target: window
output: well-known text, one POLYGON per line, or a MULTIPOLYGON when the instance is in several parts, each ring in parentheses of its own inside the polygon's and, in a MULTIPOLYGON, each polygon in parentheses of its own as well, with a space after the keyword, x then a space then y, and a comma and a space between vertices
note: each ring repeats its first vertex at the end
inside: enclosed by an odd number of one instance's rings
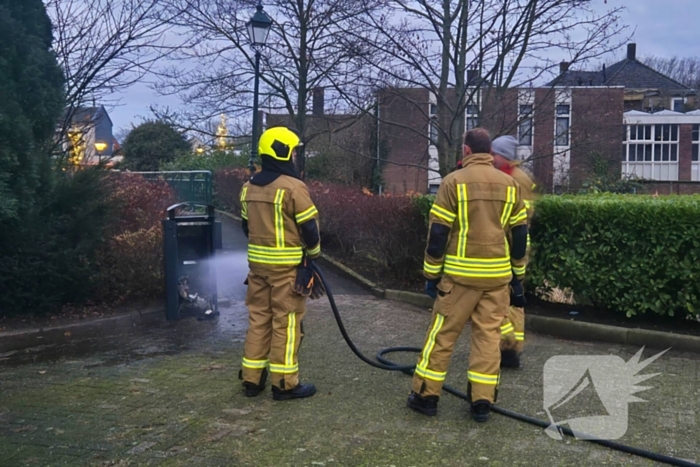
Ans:
POLYGON ((479 106, 474 104, 468 104, 466 111, 466 130, 470 130, 478 127, 478 122, 479 106))
POLYGON ((429 109, 430 113, 429 126, 429 145, 437 145, 438 135, 437 113, 438 111, 436 104, 431 103, 429 109))
POLYGON ((438 129, 437 122, 435 117, 433 117, 430 121, 429 136, 431 145, 437 145, 438 137, 438 129))
POLYGON ((532 132, 533 128, 532 119, 533 106, 529 104, 519 106, 519 116, 520 122, 518 128, 518 137, 519 145, 524 146, 532 146, 532 132))
POLYGON ((429 187, 429 194, 437 194, 440 184, 430 184, 429 187))
POLYGON ((556 106, 556 116, 555 139, 555 146, 569 146, 570 110, 570 105, 566 104, 560 104, 556 106))
POLYGON ((692 128, 692 151, 691 174, 691 181, 700 181, 700 160, 699 156, 700 140, 700 124, 694 124, 692 128))
POLYGON ((629 136, 625 143, 625 150, 623 154, 623 173, 646 179, 659 180, 678 180, 679 125, 670 124, 657 124, 655 125, 628 125, 628 132, 629 136))
POLYGON ((683 98, 673 98, 672 101, 672 110, 676 112, 684 112, 685 108, 685 99, 683 98))

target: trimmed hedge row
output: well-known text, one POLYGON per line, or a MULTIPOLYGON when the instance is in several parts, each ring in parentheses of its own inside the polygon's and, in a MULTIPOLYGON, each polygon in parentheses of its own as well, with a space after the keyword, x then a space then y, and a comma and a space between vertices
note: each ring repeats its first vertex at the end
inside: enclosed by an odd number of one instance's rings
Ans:
MULTIPOLYGON (((572 289, 578 302, 630 316, 645 313, 675 316, 700 315, 700 196, 657 197, 636 195, 597 194, 593 195, 544 196, 538 199, 531 231, 533 249, 527 283, 529 290, 572 289)), ((380 260, 379 265, 385 273, 401 280, 419 278, 427 231, 427 217, 434 197, 427 195, 377 196, 353 187, 311 182, 309 186, 312 197, 319 208, 323 236, 340 245, 346 257, 359 252, 368 253, 380 260)), ((244 171, 220 171, 214 176, 218 202, 233 212, 239 212, 238 193, 245 177, 244 171)))
POLYGON ((602 194, 582 196, 545 196, 538 200, 531 233, 534 256, 529 268, 529 288, 548 287, 572 288, 578 300, 582 299, 597 307, 625 313, 628 317, 638 314, 652 312, 661 315, 698 315, 700 308, 700 196, 680 196, 662 197, 602 194))

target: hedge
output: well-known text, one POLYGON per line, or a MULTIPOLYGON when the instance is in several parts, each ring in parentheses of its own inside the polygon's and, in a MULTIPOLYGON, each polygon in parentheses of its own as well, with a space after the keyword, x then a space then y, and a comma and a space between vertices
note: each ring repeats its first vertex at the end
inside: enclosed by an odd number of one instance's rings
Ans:
POLYGON ((700 296, 700 196, 654 197, 650 196, 601 194, 582 196, 545 196, 538 200, 531 233, 534 256, 529 268, 529 288, 548 286, 573 289, 578 301, 582 299, 597 307, 624 313, 629 317, 638 314, 651 312, 661 315, 697 315, 700 310, 698 303, 700 296))
MULTIPOLYGON (((593 195, 542 196, 537 201, 531 232, 533 249, 527 282, 529 291, 557 288, 573 290, 577 301, 630 316, 646 313, 684 317, 700 313, 700 196, 657 197, 636 195, 597 194, 593 195)), ((345 256, 361 253, 376 257, 384 273, 401 280, 419 279, 427 232, 427 217, 434 198, 428 195, 377 196, 359 188, 310 182, 309 189, 321 215, 321 225, 324 243, 330 240, 339 245, 345 256)), ((215 177, 215 187, 222 205, 234 212, 239 212, 238 194, 246 174, 236 171, 220 171, 215 177)))

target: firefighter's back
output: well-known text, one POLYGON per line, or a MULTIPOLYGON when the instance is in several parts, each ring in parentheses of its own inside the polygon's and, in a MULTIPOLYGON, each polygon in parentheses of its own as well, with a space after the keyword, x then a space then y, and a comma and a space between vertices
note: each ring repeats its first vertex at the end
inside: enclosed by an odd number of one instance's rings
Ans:
POLYGON ((480 289, 496 288, 508 283, 512 277, 509 244, 507 236, 511 226, 525 214, 514 212, 518 187, 513 178, 493 167, 490 154, 477 154, 468 158, 463 169, 448 175, 444 182, 448 191, 452 193, 451 202, 456 218, 446 252, 444 272, 452 277, 456 283, 480 289))
POLYGON ((306 192, 306 186, 302 181, 282 174, 274 181, 264 186, 254 185, 249 182, 244 185, 241 195, 242 214, 248 221, 249 236, 248 259, 251 270, 256 271, 272 270, 277 271, 295 268, 301 262, 303 254, 302 241, 294 214, 294 200, 297 190, 306 192))

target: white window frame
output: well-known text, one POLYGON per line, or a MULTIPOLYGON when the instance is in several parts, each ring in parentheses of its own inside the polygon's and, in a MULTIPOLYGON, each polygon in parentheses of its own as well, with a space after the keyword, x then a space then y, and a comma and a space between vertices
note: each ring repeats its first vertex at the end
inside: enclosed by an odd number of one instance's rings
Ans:
POLYGON ((436 136, 438 131, 437 122, 437 98, 435 94, 431 92, 429 94, 427 114, 428 116, 428 129, 427 136, 429 140, 428 143, 428 169, 428 179, 426 189, 429 193, 432 185, 438 185, 442 182, 442 178, 438 171, 439 171, 439 160, 437 148, 431 139, 432 132, 435 132, 436 136))
POLYGON ((521 106, 530 106, 531 110, 530 114, 526 117, 530 120, 530 145, 524 145, 518 144, 517 151, 517 157, 528 169, 532 170, 532 161, 533 149, 535 142, 535 125, 534 114, 536 110, 535 107, 535 92, 533 88, 518 89, 518 97, 517 108, 518 116, 517 137, 518 143, 520 143, 522 130, 521 125, 523 118, 521 110, 521 106))
POLYGON ((700 181, 700 124, 693 124, 692 131, 692 142, 691 165, 691 181, 700 181))
POLYGON ((437 146, 438 131, 439 131, 437 124, 437 105, 435 101, 435 103, 431 102, 429 105, 429 128, 428 130, 429 146, 437 146))
POLYGON ((554 184, 555 192, 567 191, 570 180, 571 157, 570 144, 571 146, 572 110, 572 91, 570 88, 562 89, 556 90, 555 97, 554 113, 552 122, 554 129, 553 135, 554 137, 553 145, 555 154, 553 163, 554 175, 554 184), (565 117, 568 121, 567 135, 566 144, 558 144, 557 132, 558 122, 559 118, 564 119, 565 117), (564 105, 568 106, 568 114, 558 114, 557 110, 560 105, 564 105))
POLYGON ((479 115, 481 111, 481 89, 474 92, 473 88, 467 88, 467 96, 474 94, 467 102, 464 110, 465 112, 465 130, 467 131, 479 127, 479 115))
POLYGON ((671 103, 670 110, 678 112, 684 112, 685 110, 685 105, 687 101, 687 99, 683 97, 674 97, 672 98, 671 99, 671 103), (675 109, 675 105, 677 101, 680 101, 682 106, 682 110, 677 110, 675 109))
POLYGON ((571 102, 558 102, 555 106, 555 131, 554 135, 555 139, 555 146, 563 148, 566 147, 570 147, 571 143, 571 102), (558 131, 559 129, 559 121, 566 121, 567 126, 565 135, 560 135, 558 131), (565 106, 567 107, 567 113, 559 113, 560 108, 565 106), (566 141, 560 144, 560 136, 566 136, 566 141))
POLYGON ((533 147, 533 135, 534 125, 533 121, 534 109, 534 105, 527 103, 529 104, 519 104, 518 141, 518 146, 533 147), (528 109, 525 112, 524 109, 528 109))
POLYGON ((634 176, 645 179, 664 181, 678 181, 680 150, 680 124, 660 123, 650 124, 627 124, 622 165, 622 176, 634 176))

